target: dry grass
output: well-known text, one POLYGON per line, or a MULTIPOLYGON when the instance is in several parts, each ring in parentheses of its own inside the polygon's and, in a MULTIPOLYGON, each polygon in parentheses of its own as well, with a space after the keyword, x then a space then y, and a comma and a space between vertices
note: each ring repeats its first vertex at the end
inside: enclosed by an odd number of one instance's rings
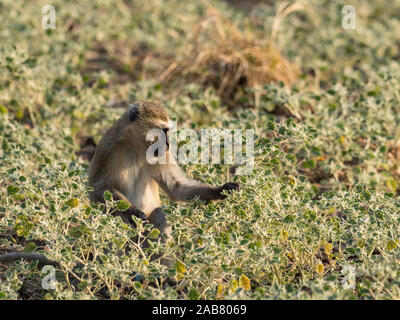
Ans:
POLYGON ((285 19, 285 17, 289 15, 294 12, 301 11, 305 12, 310 20, 315 25, 319 24, 319 20, 315 14, 311 7, 304 2, 300 0, 290 4, 286 1, 282 2, 278 7, 272 24, 271 41, 275 41, 281 22, 285 19))
POLYGON ((197 83, 205 88, 210 87, 214 88, 224 103, 231 107, 255 105, 256 96, 252 102, 248 102, 249 93, 245 91, 247 87, 261 86, 273 82, 281 81, 287 85, 295 81, 299 73, 299 67, 286 59, 282 54, 275 41, 281 21, 288 15, 299 10, 307 11, 305 6, 299 2, 288 5, 285 1, 277 8, 277 12, 271 27, 271 34, 258 34, 248 24, 241 29, 215 8, 204 1, 207 11, 201 19, 195 20, 177 13, 176 18, 190 30, 184 37, 183 45, 179 48, 172 48, 173 51, 165 50, 156 50, 136 42, 130 38, 98 43, 96 47, 87 52, 82 72, 87 75, 105 70, 113 71, 113 78, 110 83, 126 84, 134 81, 158 78, 166 90, 165 94, 173 96, 178 95, 183 87, 190 83, 197 83))
POLYGON ((160 76, 160 81, 178 80, 182 82, 194 82, 206 86, 213 86, 223 101, 232 107, 240 101, 246 87, 251 87, 265 84, 274 81, 281 81, 288 85, 296 80, 299 73, 299 68, 285 59, 271 39, 257 37, 255 33, 248 29, 242 31, 213 7, 207 6, 206 16, 194 26, 192 33, 188 35, 186 51, 182 58, 172 63, 160 76))

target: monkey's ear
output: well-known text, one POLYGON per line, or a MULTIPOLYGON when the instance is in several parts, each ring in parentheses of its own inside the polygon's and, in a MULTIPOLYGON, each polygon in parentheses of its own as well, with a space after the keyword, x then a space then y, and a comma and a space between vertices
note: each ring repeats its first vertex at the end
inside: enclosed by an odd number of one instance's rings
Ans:
POLYGON ((136 117, 137 118, 139 114, 139 105, 137 104, 133 104, 131 105, 130 106, 129 115, 129 119, 131 122, 135 121, 136 117))

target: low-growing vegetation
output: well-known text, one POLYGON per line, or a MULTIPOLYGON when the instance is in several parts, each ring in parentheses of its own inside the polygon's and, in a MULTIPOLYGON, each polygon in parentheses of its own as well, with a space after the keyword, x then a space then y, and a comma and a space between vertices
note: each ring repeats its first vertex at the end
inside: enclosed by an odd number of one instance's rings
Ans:
POLYGON ((0 63, 0 255, 18 251, 40 253, 56 263, 56 289, 45 290, 42 286, 42 264, 38 261, 0 262, 0 299, 400 299, 400 206, 399 195, 400 167, 400 41, 400 3, 388 0, 346 1, 311 0, 306 2, 187 0, 51 1, 56 10, 56 29, 42 29, 42 8, 48 1, 1 1, 0 63), (107 214, 88 200, 87 171, 89 164, 83 150, 91 139, 97 142, 105 131, 121 114, 125 103, 139 100, 160 101, 178 123, 178 129, 191 128, 197 130, 209 128, 255 129, 255 165, 253 174, 233 176, 229 165, 184 165, 186 172, 197 179, 217 185, 233 179, 241 184, 241 190, 222 202, 173 203, 163 197, 163 207, 173 227, 173 241, 163 244, 154 242, 157 232, 150 232, 151 247, 143 249, 132 238, 153 226, 139 223, 135 229, 110 214, 115 201, 107 196, 107 214), (353 5, 356 12, 356 28, 350 31, 341 27, 342 7, 353 5), (162 251, 173 257, 176 265, 170 269, 150 257, 162 251), (176 286, 167 283, 172 276, 178 280, 176 286), (117 255, 122 248, 129 254, 117 255))

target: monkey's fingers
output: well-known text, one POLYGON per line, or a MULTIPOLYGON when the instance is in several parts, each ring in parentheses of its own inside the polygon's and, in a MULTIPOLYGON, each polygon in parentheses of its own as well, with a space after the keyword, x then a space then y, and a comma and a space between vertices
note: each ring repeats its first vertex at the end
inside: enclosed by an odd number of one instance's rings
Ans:
POLYGON ((130 210, 130 214, 139 218, 144 221, 147 221, 148 220, 146 214, 143 212, 137 209, 134 208, 130 210))
POLYGON ((148 220, 145 214, 141 211, 135 208, 129 208, 128 210, 124 211, 117 211, 113 212, 113 216, 118 216, 126 223, 130 225, 135 228, 137 226, 132 218, 134 216, 140 219, 145 222, 148 220))
POLYGON ((226 197, 226 195, 222 192, 225 191, 225 190, 229 192, 233 190, 239 191, 240 190, 240 186, 239 183, 231 182, 227 182, 229 183, 226 183, 222 186, 218 188, 219 196, 220 194, 221 199, 225 199, 226 197))

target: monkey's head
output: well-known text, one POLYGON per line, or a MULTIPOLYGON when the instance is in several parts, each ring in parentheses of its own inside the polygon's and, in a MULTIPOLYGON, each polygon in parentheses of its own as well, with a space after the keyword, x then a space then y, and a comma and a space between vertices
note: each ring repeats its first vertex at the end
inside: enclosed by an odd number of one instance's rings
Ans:
POLYGON ((138 102, 129 105, 123 116, 124 132, 124 136, 136 144, 141 144, 135 147, 148 147, 158 140, 157 136, 153 139, 148 140, 148 134, 151 130, 156 129, 160 130, 160 132, 165 134, 167 149, 169 146, 168 132, 169 128, 169 118, 167 112, 161 105, 150 102, 138 102))

